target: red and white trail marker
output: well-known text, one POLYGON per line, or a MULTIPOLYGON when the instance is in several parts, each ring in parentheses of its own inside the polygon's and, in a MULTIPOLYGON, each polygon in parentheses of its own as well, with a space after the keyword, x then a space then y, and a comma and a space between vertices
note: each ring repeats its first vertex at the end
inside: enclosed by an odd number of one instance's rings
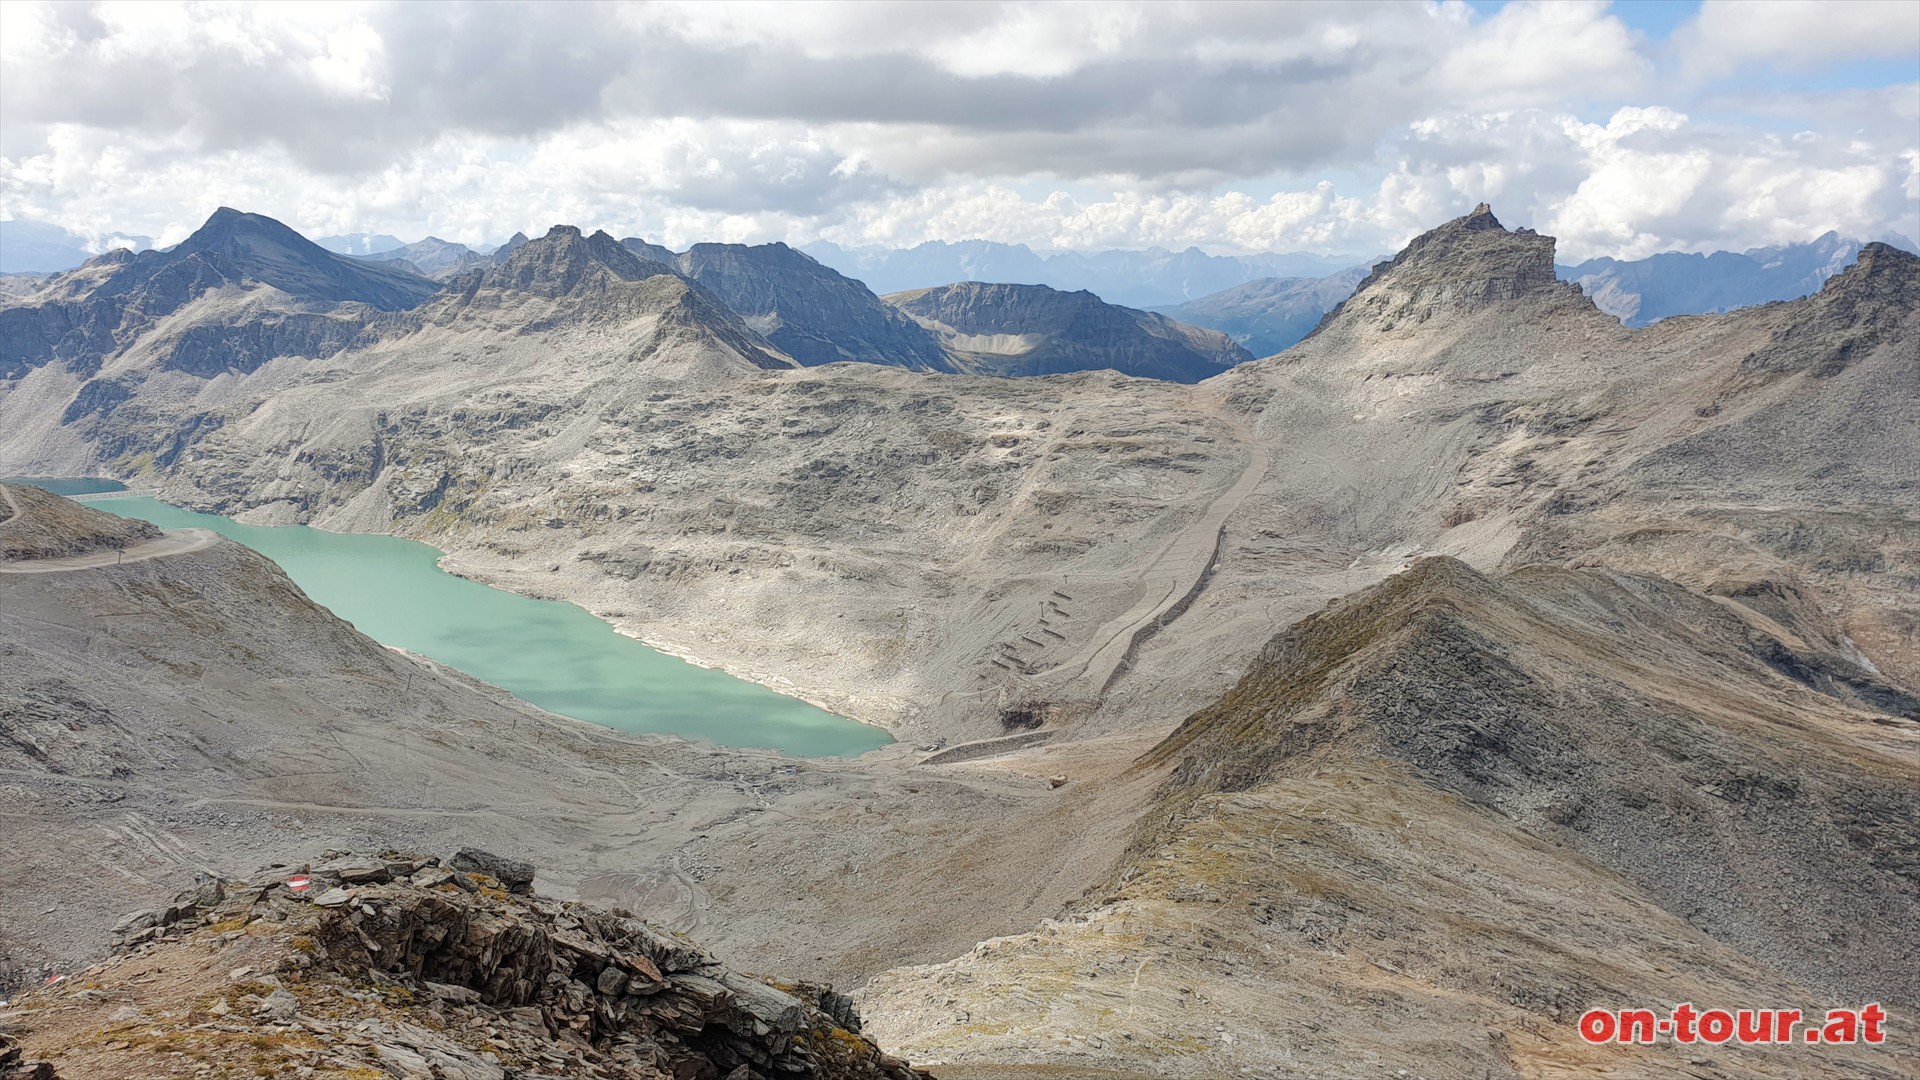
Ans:
POLYGON ((297 875, 287 879, 286 884, 287 888, 292 891, 297 892, 306 890, 310 884, 310 880, 307 876, 301 875, 297 875))

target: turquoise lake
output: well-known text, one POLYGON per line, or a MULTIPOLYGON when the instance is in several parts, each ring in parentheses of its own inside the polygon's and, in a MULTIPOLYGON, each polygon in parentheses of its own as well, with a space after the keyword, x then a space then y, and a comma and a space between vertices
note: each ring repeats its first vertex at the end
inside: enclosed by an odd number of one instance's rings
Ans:
MULTIPOLYGON (((629 732, 672 734, 724 745, 772 748, 804 757, 859 754, 892 742, 886 733, 743 680, 653 650, 571 604, 527 598, 448 574, 436 565, 441 553, 428 545, 386 536, 334 533, 306 527, 251 527, 220 516, 190 512, 143 496, 88 498, 89 506, 169 528, 207 527, 270 557, 315 600, 378 641, 429 656, 550 711, 629 732)), ((62 493, 82 494, 119 489, 115 486, 62 493)), ((62 481, 64 488, 96 482, 62 481)))

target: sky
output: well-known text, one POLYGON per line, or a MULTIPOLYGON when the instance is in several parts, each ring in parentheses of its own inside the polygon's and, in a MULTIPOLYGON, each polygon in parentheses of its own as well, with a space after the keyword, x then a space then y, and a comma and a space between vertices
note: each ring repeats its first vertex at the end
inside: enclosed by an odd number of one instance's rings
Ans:
POLYGON ((220 205, 272 215, 312 236, 362 231, 486 244, 562 222, 670 244, 828 240, 849 246, 988 239, 1052 250, 1197 246, 1210 252, 1305 251, 1373 256, 1485 200, 1505 222, 1558 236, 1560 260, 1753 247, 1809 240, 1830 229, 1858 238, 1920 234, 1920 0, 1654 0, 1529 2, 1057 3, 986 2, 754 3, 41 3, 0 0, 0 218, 49 221, 101 243, 115 232, 178 242, 220 205))

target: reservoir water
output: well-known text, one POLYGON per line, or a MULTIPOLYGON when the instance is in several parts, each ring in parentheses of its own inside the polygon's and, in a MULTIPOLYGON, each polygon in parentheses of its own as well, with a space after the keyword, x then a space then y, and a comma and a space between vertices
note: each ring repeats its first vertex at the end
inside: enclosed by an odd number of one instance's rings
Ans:
MULTIPOLYGON (((274 559, 309 596, 378 641, 420 653, 497 686, 547 710, 629 732, 664 733, 733 746, 768 747, 803 756, 855 755, 891 742, 883 731, 833 714, 761 686, 653 650, 571 604, 527 598, 446 573, 436 565, 441 553, 428 545, 387 536, 333 533, 302 526, 262 527, 180 509, 144 496, 88 498, 88 505, 169 528, 210 528, 274 559)), ((113 482, 61 481, 62 494, 87 494, 121 489, 113 482)), ((52 481, 22 480, 52 487, 52 481)))

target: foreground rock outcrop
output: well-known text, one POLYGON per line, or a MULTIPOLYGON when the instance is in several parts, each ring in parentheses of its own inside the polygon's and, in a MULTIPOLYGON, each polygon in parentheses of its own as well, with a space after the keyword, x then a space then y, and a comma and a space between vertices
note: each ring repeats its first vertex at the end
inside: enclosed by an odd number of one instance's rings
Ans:
POLYGON ((209 879, 165 908, 132 913, 122 920, 116 958, 26 995, 0 1013, 1 1049, 31 1075, 83 1078, 274 1076, 483 1080, 558 1077, 616 1080, 762 1080, 809 1077, 830 1080, 909 1080, 927 1075, 875 1049, 845 999, 820 986, 777 986, 731 970, 694 944, 624 913, 509 891, 514 884, 462 866, 514 864, 482 852, 464 851, 450 861, 391 852, 372 858, 341 853, 315 867, 274 866, 241 883, 209 879))

